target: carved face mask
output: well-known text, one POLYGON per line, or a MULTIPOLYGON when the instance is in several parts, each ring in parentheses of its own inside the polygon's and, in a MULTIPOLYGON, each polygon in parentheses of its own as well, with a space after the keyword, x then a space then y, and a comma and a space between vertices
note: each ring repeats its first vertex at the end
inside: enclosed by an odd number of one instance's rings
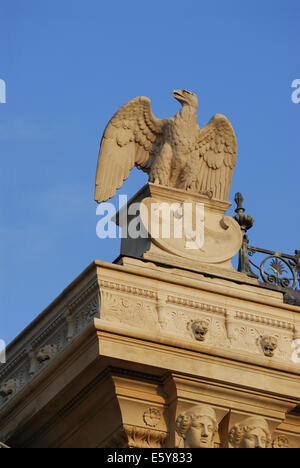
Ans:
POLYGON ((194 418, 191 426, 186 435, 185 440, 185 448, 212 448, 213 439, 214 433, 214 425, 210 417, 200 415, 200 416, 194 418))
POLYGON ((277 347, 277 338, 275 337, 263 337, 262 340, 262 345, 265 356, 272 357, 274 354, 274 352, 277 347))
POLYGON ((192 329, 196 340, 200 341, 204 341, 205 339, 205 337, 208 331, 208 323, 204 321, 197 321, 192 324, 192 329))
POLYGON ((267 438, 264 430, 260 428, 254 428, 245 434, 241 443, 240 448, 266 448, 267 444, 267 438))

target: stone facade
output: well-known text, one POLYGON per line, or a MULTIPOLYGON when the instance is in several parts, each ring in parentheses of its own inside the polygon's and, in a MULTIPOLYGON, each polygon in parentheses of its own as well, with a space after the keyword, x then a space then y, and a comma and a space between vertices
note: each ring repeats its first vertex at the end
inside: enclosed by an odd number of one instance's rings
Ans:
POLYGON ((120 265, 95 261, 7 348, 7 364, 0 366, 0 441, 11 447, 201 447, 250 448, 258 446, 264 448, 300 447, 300 366, 292 360, 294 340, 299 337, 300 323, 299 307, 283 303, 282 293, 263 288, 244 277, 244 281, 233 278, 230 272, 222 277, 133 258, 123 257, 120 265))

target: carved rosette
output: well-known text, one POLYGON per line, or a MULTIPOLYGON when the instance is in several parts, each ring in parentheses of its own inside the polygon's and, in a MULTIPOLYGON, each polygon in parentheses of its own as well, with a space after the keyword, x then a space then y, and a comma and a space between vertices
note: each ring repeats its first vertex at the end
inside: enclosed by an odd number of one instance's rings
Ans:
POLYGON ((144 413, 143 416, 143 420, 146 425, 150 427, 156 427, 161 419, 161 412, 158 408, 152 407, 148 408, 144 413))

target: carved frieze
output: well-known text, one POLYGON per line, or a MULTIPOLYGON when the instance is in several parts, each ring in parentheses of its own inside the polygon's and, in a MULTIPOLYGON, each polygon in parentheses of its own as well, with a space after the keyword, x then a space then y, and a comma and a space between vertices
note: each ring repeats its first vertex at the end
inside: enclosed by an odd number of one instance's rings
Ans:
POLYGON ((291 348, 295 331, 293 324, 247 313, 228 311, 226 314, 226 325, 227 335, 231 345, 231 348, 259 355, 264 355, 268 357, 273 357, 285 361, 291 361, 291 348))
POLYGON ((82 314, 83 317, 86 322, 90 322, 99 312, 99 298, 98 294, 92 298, 93 299, 89 301, 83 309, 82 314))
MULTIPOLYGON (((74 328, 74 337, 79 335, 92 321, 94 317, 99 317, 100 305, 99 293, 91 297, 83 304, 77 309, 73 312, 74 328)), ((69 317, 69 327, 71 324, 71 320, 69 317)), ((69 329, 68 336, 71 334, 69 329)))
POLYGON ((133 426, 125 425, 124 428, 126 432, 128 439, 128 448, 163 448, 166 442, 168 434, 166 432, 158 431, 151 429, 146 430, 142 428, 133 426))
POLYGON ((151 328, 155 327, 157 322, 155 304, 148 301, 127 295, 116 294, 110 291, 103 290, 101 297, 102 301, 101 314, 101 318, 111 321, 115 321, 126 324, 130 326, 143 328, 151 328))
POLYGON ((109 438, 103 445, 102 448, 164 448, 168 437, 168 433, 151 429, 128 425, 124 425, 117 431, 112 435, 109 438))
POLYGON ((205 345, 212 346, 216 345, 225 347, 229 347, 229 343, 227 337, 223 318, 218 314, 199 313, 194 310, 189 310, 176 308, 168 308, 164 313, 164 318, 168 325, 166 330, 181 337, 186 340, 198 341, 205 345))
POLYGON ((160 297, 157 303, 158 319, 161 329, 186 339, 200 342, 204 345, 221 347, 244 352, 271 357, 285 361, 291 361, 291 348, 295 330, 292 323, 277 320, 244 312, 228 310, 222 307, 172 295, 166 295, 166 297, 160 297))
POLYGON ((257 327, 245 324, 242 324, 237 322, 231 333, 231 344, 232 348, 244 350, 256 354, 263 354, 268 357, 275 357, 275 358, 287 361, 291 361, 291 349, 293 338, 291 333, 287 334, 281 331, 275 332, 274 334, 274 330, 258 326, 257 327))
POLYGON ((91 280, 93 281, 89 284, 77 294, 75 298, 69 303, 68 308, 70 312, 72 312, 80 307, 85 301, 90 299, 90 297, 94 295, 95 291, 98 290, 99 286, 97 281, 93 280, 91 280))

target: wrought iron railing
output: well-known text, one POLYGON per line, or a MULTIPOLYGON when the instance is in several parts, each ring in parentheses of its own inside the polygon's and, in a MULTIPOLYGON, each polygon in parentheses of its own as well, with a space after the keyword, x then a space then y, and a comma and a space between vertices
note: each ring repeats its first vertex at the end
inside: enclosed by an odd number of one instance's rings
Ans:
POLYGON ((237 207, 235 211, 238 214, 234 217, 240 226, 243 233, 243 243, 239 253, 239 260, 238 271, 246 274, 251 277, 256 278, 263 286, 278 290, 284 293, 284 299, 286 303, 300 306, 300 251, 295 249, 295 255, 292 255, 263 249, 249 245, 248 237, 246 233, 254 225, 254 219, 249 215, 245 214, 245 210, 242 205, 244 200, 241 194, 237 193, 235 196, 235 200, 237 207))

